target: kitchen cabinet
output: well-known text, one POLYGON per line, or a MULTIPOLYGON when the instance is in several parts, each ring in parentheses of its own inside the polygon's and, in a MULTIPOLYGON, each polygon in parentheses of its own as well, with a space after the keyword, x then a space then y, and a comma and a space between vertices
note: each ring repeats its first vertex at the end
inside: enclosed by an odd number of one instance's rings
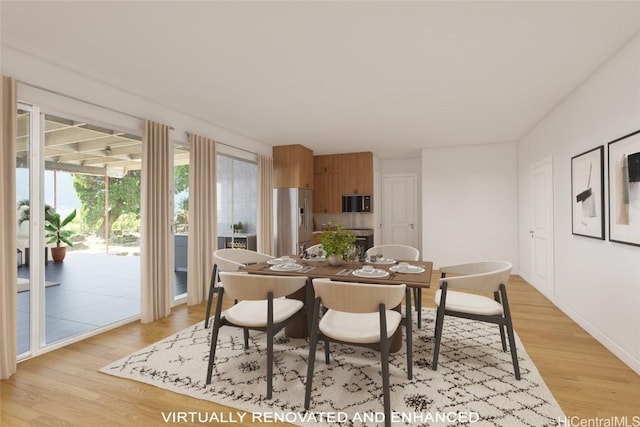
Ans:
POLYGON ((350 153, 341 155, 342 171, 342 195, 369 195, 373 194, 373 156, 371 152, 363 152, 359 153, 350 153))
POLYGON ((299 144, 294 145, 276 146, 273 147, 273 174, 274 188, 303 188, 314 189, 313 156, 313 151, 299 144))
POLYGON ((313 177, 314 181, 313 204, 314 212, 321 213, 341 213, 342 166, 339 155, 322 155, 314 157, 313 177))
POLYGON ((314 182, 314 212, 321 213, 342 213, 342 195, 351 194, 369 195, 373 193, 373 156, 371 152, 354 153, 314 156, 313 178, 314 182))

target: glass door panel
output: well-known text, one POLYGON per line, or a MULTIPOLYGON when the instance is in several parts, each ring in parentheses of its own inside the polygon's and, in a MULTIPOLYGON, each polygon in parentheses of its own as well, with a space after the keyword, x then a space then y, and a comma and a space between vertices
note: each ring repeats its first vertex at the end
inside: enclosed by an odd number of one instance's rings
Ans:
POLYGON ((60 225, 67 238, 60 241, 49 236, 52 222, 47 215, 47 231, 45 235, 50 257, 44 262, 45 276, 45 316, 46 344, 72 339, 96 330, 114 326, 140 314, 140 190, 141 138, 89 123, 51 115, 45 115, 44 174, 44 200, 58 220, 52 223, 60 225), (65 248, 62 261, 52 255, 60 248, 65 248))
POLYGON ((16 182, 17 218, 16 231, 17 243, 17 282, 18 286, 17 305, 17 355, 27 354, 31 348, 30 343, 31 339, 30 315, 31 311, 29 263, 30 249, 30 168, 31 112, 25 109, 18 109, 17 114, 16 166, 16 182))
POLYGON ((224 155, 217 155, 217 187, 218 249, 227 248, 235 248, 257 250, 256 228, 257 224, 257 163, 246 160, 224 155))
POLYGON ((37 355, 42 347, 76 341, 86 333, 115 326, 138 316, 140 311, 140 288, 139 233, 141 142, 139 137, 83 122, 40 113, 38 106, 26 106, 18 111, 17 165, 16 171, 18 234, 18 272, 19 283, 26 284, 26 290, 18 288, 18 355, 37 355), (65 253, 61 259, 58 252, 65 253))
POLYGON ((189 204, 189 147, 183 145, 175 144, 174 147, 174 219, 174 258, 175 262, 174 267, 174 298, 185 297, 187 290, 188 250, 189 222, 188 224, 189 204))

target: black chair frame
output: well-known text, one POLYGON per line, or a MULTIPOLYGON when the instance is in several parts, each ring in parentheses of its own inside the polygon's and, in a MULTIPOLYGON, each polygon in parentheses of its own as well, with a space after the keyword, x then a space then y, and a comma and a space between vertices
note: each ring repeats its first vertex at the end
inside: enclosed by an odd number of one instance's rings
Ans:
MULTIPOLYGON (((515 337, 506 290, 504 282, 499 285, 499 291, 494 292, 494 299, 503 306, 503 316, 493 315, 481 315, 459 312, 450 310, 446 310, 446 299, 448 287, 448 283, 443 281, 440 288, 441 292, 441 297, 437 311, 435 330, 435 339, 434 352, 432 364, 432 371, 437 369, 444 319, 445 315, 456 317, 497 324, 500 332, 502 347, 503 351, 507 351, 504 328, 506 328, 515 376, 517 380, 521 379, 520 371, 515 342, 515 337)), ((445 278, 444 272, 441 278, 445 278)))
POLYGON ((211 308, 214 295, 216 291, 216 286, 218 282, 218 269, 217 264, 214 264, 212 273, 210 281, 210 285, 208 295, 207 305, 206 309, 204 327, 205 329, 209 327, 209 321, 211 313, 211 308))
MULTIPOLYGON (((223 326, 230 326, 244 329, 244 349, 248 350, 248 329, 253 330, 266 332, 267 336, 267 399, 272 399, 273 361, 273 339, 276 334, 285 327, 288 322, 295 318, 295 314, 283 321, 278 323, 274 323, 273 318, 274 314, 273 309, 273 293, 269 291, 267 302, 267 317, 268 321, 266 327, 247 327, 234 324, 227 320, 225 316, 221 316, 224 291, 224 287, 216 287, 213 292, 217 294, 216 310, 213 324, 206 383, 208 386, 211 382, 219 329, 223 326)), ((296 313, 296 315, 306 307, 302 306, 296 313)))
MULTIPOLYGON (((346 342, 328 337, 319 330, 319 324, 321 308, 321 298, 314 298, 313 311, 309 342, 310 346, 304 408, 308 410, 310 406, 313 376, 316 354, 317 341, 324 341, 325 363, 330 364, 330 343, 332 342, 340 344, 374 349, 379 351, 381 355, 381 366, 383 385, 383 400, 385 419, 385 427, 391 427, 389 368, 389 353, 393 336, 386 338, 386 308, 384 304, 379 305, 380 342, 370 344, 346 342)), ((412 335, 411 292, 410 288, 406 288, 406 315, 402 318, 400 326, 405 326, 406 330, 407 364, 407 371, 408 379, 412 379, 412 335)))

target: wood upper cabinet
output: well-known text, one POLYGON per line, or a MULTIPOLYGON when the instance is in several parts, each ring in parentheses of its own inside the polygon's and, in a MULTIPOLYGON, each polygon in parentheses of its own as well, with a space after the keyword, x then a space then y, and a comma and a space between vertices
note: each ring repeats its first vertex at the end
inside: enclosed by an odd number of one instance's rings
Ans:
POLYGON ((356 153, 314 156, 314 212, 323 213, 342 213, 342 195, 349 194, 373 194, 373 156, 371 152, 356 153))
POLYGON ((313 169, 314 173, 313 210, 318 213, 341 213, 341 163, 338 155, 322 155, 320 156, 314 156, 314 165, 313 169))
POLYGON ((272 148, 273 152, 273 170, 274 188, 303 188, 314 189, 314 179, 313 166, 314 164, 313 151, 297 143, 296 145, 275 146, 272 148))
POLYGON ((352 153, 340 155, 342 164, 342 194, 347 195, 368 195, 373 194, 373 156, 371 152, 362 152, 358 153, 352 153))

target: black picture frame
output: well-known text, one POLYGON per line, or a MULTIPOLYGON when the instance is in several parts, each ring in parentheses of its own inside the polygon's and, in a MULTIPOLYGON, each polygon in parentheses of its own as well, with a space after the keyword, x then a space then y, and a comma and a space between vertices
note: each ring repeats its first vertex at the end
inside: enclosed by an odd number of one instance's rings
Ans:
POLYGON ((609 219, 609 241, 636 246, 640 246, 640 129, 608 143, 609 219))
POLYGON ((571 178, 572 234, 601 240, 605 240, 604 199, 604 146, 601 145, 571 158, 571 178))

